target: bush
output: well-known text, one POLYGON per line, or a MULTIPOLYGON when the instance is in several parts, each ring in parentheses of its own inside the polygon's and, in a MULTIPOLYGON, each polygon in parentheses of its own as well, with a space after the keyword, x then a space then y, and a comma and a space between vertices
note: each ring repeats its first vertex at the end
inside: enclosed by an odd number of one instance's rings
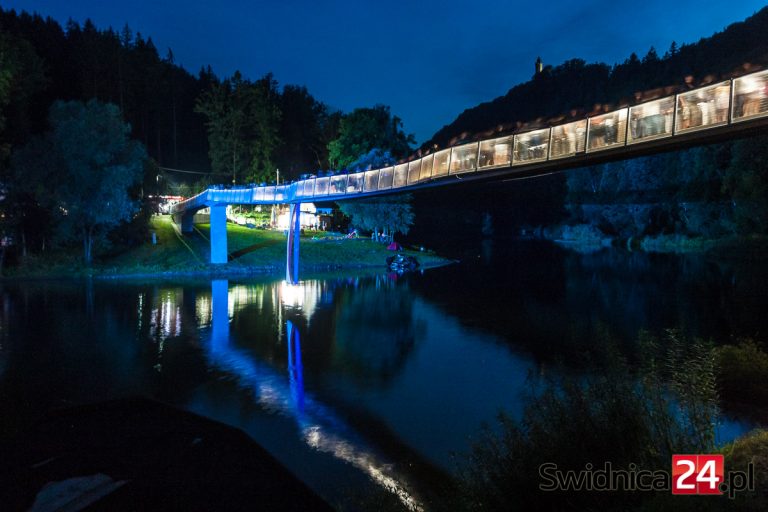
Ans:
POLYGON ((716 349, 717 364, 719 369, 718 376, 718 382, 723 396, 726 400, 739 403, 747 401, 751 404, 768 406, 768 388, 766 384, 768 380, 768 354, 756 343, 752 340, 744 340, 736 345, 726 345, 716 349))
POLYGON ((616 469, 626 469, 633 463, 640 469, 668 469, 673 453, 706 453, 714 450, 714 425, 718 415, 712 348, 705 341, 684 339, 678 331, 668 331, 661 339, 645 334, 640 336, 641 353, 645 356, 635 370, 627 364, 615 348, 615 341, 605 340, 607 357, 585 378, 570 377, 546 383, 543 389, 533 389, 521 421, 516 421, 502 413, 496 430, 486 428, 480 442, 476 444, 459 472, 458 508, 469 510, 626 510, 656 499, 656 493, 588 492, 540 491, 539 465, 548 462, 557 464, 558 470, 582 471, 589 462, 595 468, 602 468, 607 461, 616 469))

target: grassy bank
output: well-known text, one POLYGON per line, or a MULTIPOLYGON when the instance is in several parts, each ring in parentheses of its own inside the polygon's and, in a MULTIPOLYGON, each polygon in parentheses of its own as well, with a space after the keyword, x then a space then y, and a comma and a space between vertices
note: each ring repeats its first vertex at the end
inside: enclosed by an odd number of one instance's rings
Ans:
MULTIPOLYGON (((285 269, 285 236, 282 232, 247 228, 233 224, 227 224, 228 251, 231 260, 225 265, 208 265, 210 226, 206 224, 197 224, 192 234, 181 234, 168 216, 154 216, 151 221, 151 228, 157 237, 157 245, 150 241, 114 256, 101 258, 90 267, 83 266, 80 253, 72 251, 51 252, 43 256, 28 257, 21 265, 4 270, 4 277, 30 277, 109 276, 196 274, 239 274, 281 272, 285 269)), ((312 232, 301 236, 301 271, 315 271, 346 268, 384 268, 386 257, 393 254, 385 245, 366 239, 345 239, 323 232, 312 232)), ((423 267, 439 266, 451 262, 430 252, 405 251, 406 254, 415 256, 423 267)))

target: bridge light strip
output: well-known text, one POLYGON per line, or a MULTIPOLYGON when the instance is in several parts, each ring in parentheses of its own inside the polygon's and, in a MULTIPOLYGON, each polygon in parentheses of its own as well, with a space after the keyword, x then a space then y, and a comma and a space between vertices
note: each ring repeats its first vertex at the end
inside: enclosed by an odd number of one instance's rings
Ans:
POLYGON ((228 189, 210 188, 171 207, 172 213, 178 214, 207 207, 212 203, 237 203, 274 204, 293 201, 297 198, 316 199, 333 199, 350 194, 362 194, 406 187, 453 175, 565 159, 610 149, 631 146, 659 139, 738 123, 768 116, 768 69, 666 97, 569 122, 510 135, 453 146, 405 163, 378 169, 300 180, 289 185, 232 188, 228 189))

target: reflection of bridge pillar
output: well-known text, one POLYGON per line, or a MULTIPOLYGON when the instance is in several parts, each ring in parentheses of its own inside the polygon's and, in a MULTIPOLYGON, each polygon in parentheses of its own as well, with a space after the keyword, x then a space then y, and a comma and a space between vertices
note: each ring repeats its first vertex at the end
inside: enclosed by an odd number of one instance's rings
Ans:
POLYGON ((290 204, 289 222, 289 226, 287 242, 286 271, 286 281, 292 284, 298 283, 299 273, 299 246, 301 226, 300 221, 300 203, 290 204))
POLYGON ((210 206, 210 263, 215 264, 220 264, 227 263, 227 237, 226 214, 226 205, 210 206))
POLYGON ((211 326, 211 347, 213 351, 226 347, 229 341, 228 291, 228 281, 219 279, 211 282, 212 295, 211 300, 212 315, 211 326))
POLYGON ((289 382, 292 396, 299 413, 303 412, 304 406, 303 366, 301 360, 301 355, 300 336, 298 328, 289 320, 286 323, 287 333, 289 382))
POLYGON ((181 229, 182 233, 191 233, 193 230, 193 226, 194 212, 189 212, 181 215, 181 229))

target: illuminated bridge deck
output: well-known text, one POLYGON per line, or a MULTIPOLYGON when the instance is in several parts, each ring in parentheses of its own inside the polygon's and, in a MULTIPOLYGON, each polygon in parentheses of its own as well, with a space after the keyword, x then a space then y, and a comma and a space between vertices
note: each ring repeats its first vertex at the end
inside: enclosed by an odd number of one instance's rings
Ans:
POLYGON ((182 215, 215 205, 240 204, 277 204, 347 200, 401 192, 471 180, 524 177, 547 174, 572 168, 660 152, 713 141, 732 138, 768 125, 768 70, 766 70, 659 99, 570 122, 506 136, 453 146, 405 163, 374 170, 338 173, 330 176, 313 177, 284 185, 237 188, 212 187, 172 207, 172 213, 182 215))

